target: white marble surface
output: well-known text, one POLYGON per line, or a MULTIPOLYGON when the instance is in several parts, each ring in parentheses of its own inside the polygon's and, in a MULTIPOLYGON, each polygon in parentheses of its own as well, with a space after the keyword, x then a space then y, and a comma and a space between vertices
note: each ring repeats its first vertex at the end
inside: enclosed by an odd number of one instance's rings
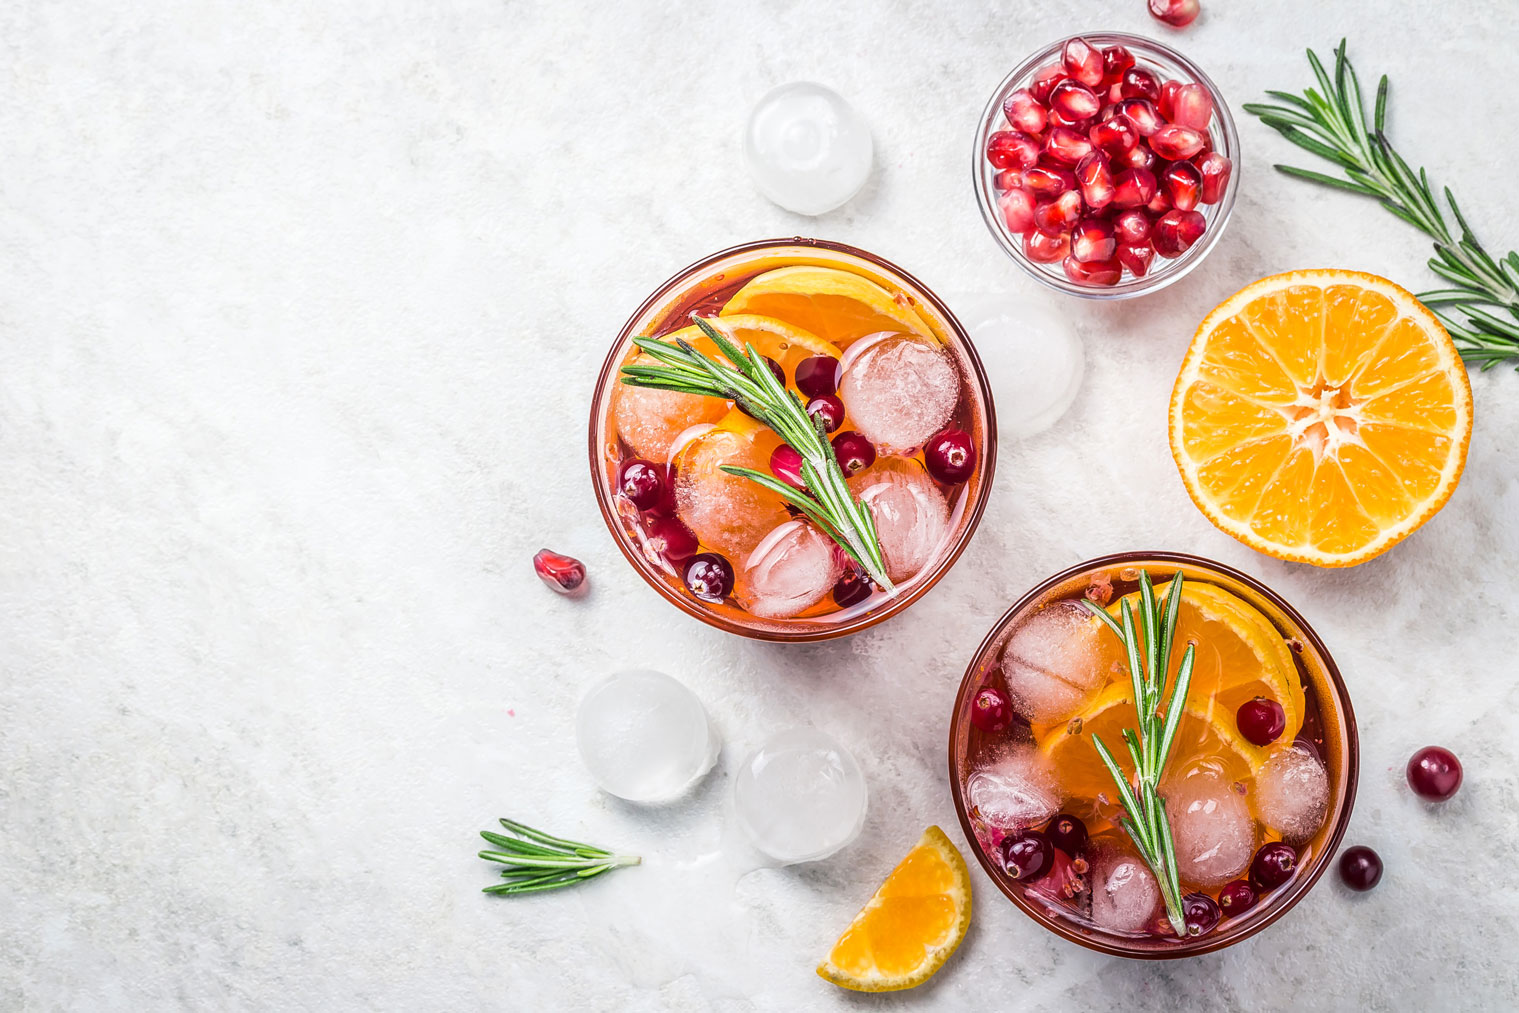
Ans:
POLYGON ((694 258, 742 239, 809 233, 877 250, 943 291, 1033 291, 983 231, 967 174, 971 130, 990 87, 1035 44, 1085 26, 1165 34, 1211 72, 1234 104, 1309 81, 1301 50, 1349 36, 1363 70, 1392 69, 1395 138, 1456 190, 1492 245, 1519 245, 1508 79, 1519 30, 1507 0, 1245 4, 1206 0, 1204 20, 1178 36, 1150 23, 1141 2, 616 4, 96 2, 0 9, 0 253, 0 1007, 11 1009, 582 1009, 1119 1008, 1150 1010, 1515 1008, 1519 886, 1519 727, 1514 652, 1519 561, 1519 375, 1474 376, 1478 420, 1464 482, 1439 518, 1386 557, 1345 573, 1290 566, 1254 554, 1213 529, 1188 501, 1165 448, 1165 397, 1194 322, 1241 283, 1280 269, 1339 264, 1427 286, 1422 240, 1368 203, 1279 178, 1267 168, 1289 149, 1254 121, 1241 122, 1245 183, 1230 231, 1206 265, 1167 292, 1119 307, 1058 302, 1086 341, 1087 383, 1057 430, 1001 448, 995 497, 969 552, 927 599, 883 628, 818 648, 786 649, 733 639, 683 617, 633 577, 607 536, 588 490, 583 433, 590 382, 618 325, 652 286, 694 258), (1342 664, 1361 719, 1363 778, 1349 838, 1380 850, 1388 873, 1374 894, 1354 897, 1327 879, 1282 923, 1222 954, 1162 966, 1102 958, 1044 934, 975 875, 977 914, 964 948, 932 984, 902 998, 845 996, 811 973, 833 937, 926 823, 956 827, 942 753, 951 694, 970 650, 1010 599, 1047 573, 1094 554, 1140 546, 1195 549, 1263 577, 1310 615, 1342 664), (862 758, 874 800, 863 838, 832 861, 730 881, 717 865, 682 866, 715 849, 734 762, 766 733, 796 722, 826 727, 862 758), (637 664, 664 667, 702 694, 727 742, 716 770, 689 800, 648 810, 598 794, 575 759, 570 718, 581 689, 610 669, 637 664), (787 214, 758 196, 740 173, 739 132, 748 104, 777 82, 818 78, 856 101, 873 129, 880 167, 859 198, 816 221, 787 214), (506 902, 485 897, 475 833, 503 813, 647 855, 648 864, 575 892, 506 902), (1401 781, 1406 756, 1431 740, 1453 746, 1467 764, 1464 792, 1441 811, 1417 805, 1401 781), (543 544, 586 559, 595 591, 579 603, 551 596, 528 565, 543 544))

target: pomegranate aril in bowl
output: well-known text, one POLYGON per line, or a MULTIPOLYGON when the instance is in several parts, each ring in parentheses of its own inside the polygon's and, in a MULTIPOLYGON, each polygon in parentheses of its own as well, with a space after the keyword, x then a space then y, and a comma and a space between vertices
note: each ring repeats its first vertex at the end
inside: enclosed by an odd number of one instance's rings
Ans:
POLYGON ((1206 228, 1206 219, 1196 211, 1169 210, 1156 221, 1152 230, 1152 241, 1158 253, 1165 257, 1172 258, 1182 255, 1203 235, 1206 228))
POLYGON ((1068 78, 1055 86, 1050 98, 1050 109, 1052 113, 1064 118, 1068 123, 1075 123, 1096 116, 1102 105, 1098 97, 1092 90, 1076 80, 1068 78))
POLYGON ((1221 200, 1231 178, 1233 166, 1230 159, 1215 151, 1210 151, 1198 158, 1196 163, 1200 171, 1203 182, 1201 199, 1204 204, 1215 204, 1221 200))
POLYGON ((1027 135, 1038 135, 1043 133, 1047 126, 1048 112, 1044 105, 1038 100, 1030 89, 1022 88, 1011 94, 1004 102, 1003 109, 1008 122, 1017 130, 1027 135))
POLYGON ((1161 176, 1161 181, 1173 207, 1180 211, 1193 211, 1200 203, 1203 182, 1200 170, 1190 162, 1180 161, 1168 165, 1161 176))
POLYGON ((1039 165, 1031 168, 1024 173, 1024 187, 1040 201, 1051 200, 1065 192, 1076 189, 1078 185, 1076 176, 1068 169, 1039 165))
POLYGON ((1030 260, 1040 263, 1053 263, 1062 260, 1069 251, 1069 234, 1050 235, 1034 229, 1024 233, 1023 244, 1024 255, 1030 260))
POLYGON ((1014 168, 1025 169, 1034 165, 1037 161, 1041 150, 1039 142, 1028 135, 1013 131, 1004 131, 994 135, 988 141, 985 155, 991 164, 1000 169, 1014 168))
POLYGON ((1112 200, 1114 193, 1114 182, 1111 168, 1106 157, 1100 152, 1095 151, 1090 153, 1078 164, 1075 174, 1079 184, 1082 201, 1088 209, 1096 211, 1106 207, 1112 200))
POLYGON ((1116 254, 1117 244, 1112 223, 1095 217, 1080 220, 1071 233, 1071 256, 1082 263, 1090 263, 1111 260, 1116 254))
POLYGON ((1104 55, 1084 38, 1076 37, 1065 42, 1062 51, 1062 66, 1071 79, 1089 87, 1094 88, 1102 83, 1104 75, 1104 55))
POLYGON ((1034 225, 1041 232, 1051 235, 1059 235, 1068 232, 1078 221, 1082 205, 1081 196, 1078 191, 1072 190, 1063 193, 1052 201, 1037 206, 1034 215, 1034 225))
POLYGON ((1151 150, 1160 158, 1168 160, 1187 159, 1203 151, 1203 133, 1194 129, 1173 124, 1159 128, 1148 140, 1151 150))
POLYGON ((1045 141, 1044 156, 1061 166, 1074 166, 1093 150, 1093 142, 1085 135, 1070 127, 1058 126, 1050 129, 1045 141))

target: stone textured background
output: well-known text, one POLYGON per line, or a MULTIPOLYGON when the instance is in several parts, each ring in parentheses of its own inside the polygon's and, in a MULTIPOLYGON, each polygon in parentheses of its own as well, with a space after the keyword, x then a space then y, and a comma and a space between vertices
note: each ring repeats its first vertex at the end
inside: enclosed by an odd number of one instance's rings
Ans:
POLYGON ((1454 188, 1492 246, 1519 246, 1508 79, 1519 32, 1510 4, 1204 0, 1204 19, 1179 35, 1148 20, 1142 0, 1083 3, 428 3, 381 0, 367 4, 19 3, 0 9, 0 977, 0 1007, 31 1009, 599 1009, 1122 1008, 1144 1010, 1512 1008, 1518 1004, 1519 726, 1514 644, 1519 562, 1519 375, 1474 375, 1477 421, 1465 480, 1442 515, 1386 557, 1344 573, 1284 564, 1255 554, 1213 529, 1188 501, 1165 448, 1166 395, 1195 321, 1239 285, 1280 269, 1343 265, 1427 288, 1424 240, 1370 203, 1275 176, 1290 148, 1253 120, 1241 121, 1244 183, 1230 230, 1208 262, 1172 290, 1124 305, 1056 302, 1086 342, 1087 383, 1055 430, 1002 447, 993 502, 967 555, 927 599, 885 627, 817 648, 786 649, 729 638, 680 615, 639 581, 618 555, 589 494, 583 444, 589 386, 613 334, 651 287, 695 258, 743 239, 802 234, 850 242, 892 258, 942 292, 1038 293, 985 235, 967 174, 974 121, 995 82, 1036 45, 1083 28, 1128 29, 1174 41, 1214 76, 1233 105, 1310 82, 1301 49, 1349 37, 1362 72, 1393 71, 1392 129, 1401 148, 1454 188), (1142 964, 1088 954, 1039 930, 975 874, 978 910, 966 945, 932 984, 902 998, 845 996, 813 976, 813 963, 925 824, 940 823, 959 842, 942 753, 951 695, 970 651, 1008 602, 1044 575, 1093 554, 1132 548, 1194 549, 1262 577, 1307 613, 1343 666, 1361 723, 1363 774, 1349 840, 1377 847, 1388 871, 1375 893, 1354 897, 1328 878, 1285 920, 1242 946, 1184 963, 1142 964), (829 862, 742 877, 714 861, 733 763, 769 732, 798 722, 827 728, 860 756, 873 803, 863 838, 829 862), (717 769, 688 800, 652 809, 617 803, 590 785, 572 748, 572 708, 590 680, 630 664, 665 668, 704 697, 727 743, 717 769), (756 195, 739 164, 744 111, 771 85, 819 79, 856 101, 874 132, 879 167, 858 199, 818 220, 791 216, 756 195), (575 892, 505 902, 485 897, 475 832, 501 814, 648 855, 647 865, 575 892), (1459 799, 1431 811, 1404 789, 1402 763, 1428 741, 1456 748, 1468 771, 1459 799), (586 559, 595 591, 574 603, 541 588, 528 560, 544 544, 586 559))

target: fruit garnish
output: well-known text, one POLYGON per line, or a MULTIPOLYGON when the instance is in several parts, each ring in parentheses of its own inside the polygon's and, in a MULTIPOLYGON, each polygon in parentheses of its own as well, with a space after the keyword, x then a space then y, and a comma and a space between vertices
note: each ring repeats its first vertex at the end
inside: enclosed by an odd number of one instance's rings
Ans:
POLYGON ((641 864, 641 857, 618 855, 600 848, 555 837, 503 817, 499 822, 513 837, 482 830, 480 836, 500 850, 483 850, 478 853, 480 858, 506 866, 500 873, 505 882, 482 888, 485 893, 508 895, 532 893, 577 885, 616 868, 641 864))
POLYGON ((1478 241, 1448 187, 1443 194, 1458 228, 1456 232, 1446 223, 1423 168, 1416 175, 1387 139, 1385 128, 1388 77, 1383 74, 1377 90, 1372 121, 1368 124, 1361 87, 1342 40, 1336 50, 1333 80, 1312 49, 1306 53, 1321 90, 1307 89, 1301 96, 1281 91, 1267 91, 1279 104, 1247 104, 1243 107, 1296 145, 1333 162, 1344 172, 1343 178, 1279 164, 1275 167, 1285 174, 1374 198, 1387 210, 1433 239, 1436 253, 1427 266, 1453 287, 1420 293, 1417 298, 1439 316, 1466 362, 1486 369, 1500 362, 1519 362, 1519 256, 1517 251, 1495 260, 1478 241))
POLYGON ((1236 724, 1243 736, 1255 745, 1266 746, 1280 738, 1286 726, 1286 716, 1284 708, 1277 701, 1257 697, 1239 706, 1236 712, 1236 724))
POLYGON ((1261 846, 1253 857, 1250 868, 1250 881, 1257 890, 1271 890, 1284 884, 1291 878, 1297 867, 1297 853, 1291 846, 1281 842, 1271 842, 1261 846))
MULTIPOLYGON (((726 319, 738 314, 758 314, 782 320, 843 348, 856 339, 880 331, 905 332, 937 344, 937 338, 904 296, 894 296, 883 287, 856 274, 834 268, 796 264, 767 272, 750 280, 726 304, 719 315, 726 319)), ((825 348, 811 354, 836 354, 837 348, 825 348)))
POLYGON ((585 585, 586 571, 583 563, 572 557, 557 553, 545 548, 536 553, 533 560, 535 572, 546 585, 560 594, 571 595, 581 591, 585 585))
POLYGON ((821 977, 843 988, 865 992, 891 991, 914 987, 929 979, 958 947, 969 926, 972 905, 969 875, 961 854, 938 827, 931 825, 845 930, 816 971, 821 977))
POLYGON ((1148 0, 1147 6, 1150 13, 1155 19, 1177 28, 1185 27, 1193 22, 1200 13, 1200 0, 1148 0))
MULTIPOLYGON (((807 330, 777 318, 756 314, 729 314, 723 317, 722 331, 740 349, 751 345, 772 364, 771 371, 781 370, 780 383, 786 384, 786 374, 794 374, 809 359, 821 356, 836 356, 837 348, 807 330)), ((674 344, 684 339, 710 358, 718 356, 721 352, 697 325, 693 325, 664 336, 663 341, 674 344)))
POLYGON ((1350 888, 1361 892, 1368 891, 1375 887, 1380 880, 1383 869, 1382 861, 1374 850, 1365 846, 1353 846, 1341 854, 1338 864, 1339 873, 1343 882, 1350 888))
POLYGON ((1170 447, 1190 497, 1215 526, 1255 549, 1281 559, 1332 567, 1356 565, 1381 554, 1426 522, 1445 504, 1459 480, 1472 430, 1472 390, 1456 349, 1437 319, 1407 291, 1383 278, 1350 270, 1314 270, 1275 275, 1251 284, 1215 308, 1198 327, 1173 390, 1170 409, 1170 447))
POLYGON ((1463 770, 1459 760, 1449 750, 1436 746, 1428 746, 1419 750, 1410 758, 1406 771, 1407 780, 1414 792, 1427 801, 1446 801, 1458 791, 1462 782, 1463 770))

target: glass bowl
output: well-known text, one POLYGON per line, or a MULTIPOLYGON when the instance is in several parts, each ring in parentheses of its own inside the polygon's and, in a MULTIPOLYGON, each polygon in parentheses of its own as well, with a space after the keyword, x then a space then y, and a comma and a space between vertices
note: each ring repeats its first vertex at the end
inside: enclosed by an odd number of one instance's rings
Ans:
POLYGON ((715 253, 686 268, 657 288, 633 313, 613 343, 596 383, 589 419, 589 457, 593 490, 609 531, 633 569, 665 599, 690 616, 719 629, 753 639, 782 642, 820 641, 855 633, 890 618, 916 602, 945 574, 965 549, 983 513, 992 484, 996 453, 996 426, 991 389, 979 358, 960 323, 932 291, 900 268, 875 255, 843 244, 804 238, 754 241, 715 253), (633 336, 659 336, 687 325, 692 311, 717 307, 753 275, 802 263, 850 270, 886 288, 898 301, 912 307, 952 354, 961 380, 961 405, 954 422, 969 433, 980 452, 974 474, 951 493, 949 527, 935 554, 911 579, 899 583, 894 597, 879 594, 856 605, 826 614, 783 619, 764 618, 725 602, 710 604, 691 596, 678 571, 641 543, 638 511, 613 491, 620 453, 610 406, 619 371, 634 351, 633 336))
POLYGON ((1356 793, 1359 760, 1358 737, 1351 701, 1339 671, 1319 637, 1294 608, 1258 581, 1227 566, 1193 555, 1165 552, 1131 552, 1092 559, 1048 578, 1024 595, 1000 618, 975 652, 956 697, 950 723, 948 753, 953 800, 963 831, 983 869, 1002 893, 1036 922, 1066 940, 1111 955, 1148 959, 1168 959, 1210 953, 1254 935, 1287 913, 1331 865, 1349 821, 1356 793), (1299 849, 1299 865, 1292 879, 1244 914, 1222 920, 1210 934, 1188 939, 1120 935, 1087 925, 1024 894, 1024 888, 1005 875, 997 861, 985 851, 970 815, 964 789, 972 758, 986 737, 970 720, 970 706, 987 673, 997 665, 1006 640, 1019 621, 1053 601, 1080 596, 1095 575, 1105 575, 1115 582, 1135 579, 1140 568, 1148 570, 1157 582, 1180 570, 1187 580, 1215 584, 1256 607, 1286 637, 1309 700, 1316 703, 1320 722, 1307 722, 1298 738, 1311 741, 1325 763, 1330 785, 1329 807, 1319 830, 1299 849))
POLYGON ((1036 51, 1006 76, 992 94, 981 117, 972 154, 974 183, 979 207, 989 232, 1008 256, 1039 282, 1065 293, 1091 299, 1126 299, 1162 289, 1186 275, 1212 251, 1229 221, 1241 177, 1240 144, 1233 117, 1219 89, 1203 71, 1185 57, 1161 43, 1139 36, 1114 32, 1078 33, 1098 50, 1120 44, 1134 56, 1137 66, 1152 70, 1162 78, 1203 84, 1213 99, 1214 109, 1208 132, 1214 149, 1230 159, 1233 168, 1224 193, 1217 203, 1197 206, 1208 224, 1202 238, 1180 256, 1169 260, 1156 255, 1146 276, 1139 279, 1126 270, 1118 283, 1110 286, 1085 285, 1069 279, 1059 261, 1048 264, 1036 262, 1024 254, 1021 236, 1009 229, 997 205, 994 179, 999 171, 984 156, 990 134, 1009 128, 1002 105, 1011 92, 1029 86, 1038 71, 1051 64, 1058 64, 1068 36, 1036 51))

